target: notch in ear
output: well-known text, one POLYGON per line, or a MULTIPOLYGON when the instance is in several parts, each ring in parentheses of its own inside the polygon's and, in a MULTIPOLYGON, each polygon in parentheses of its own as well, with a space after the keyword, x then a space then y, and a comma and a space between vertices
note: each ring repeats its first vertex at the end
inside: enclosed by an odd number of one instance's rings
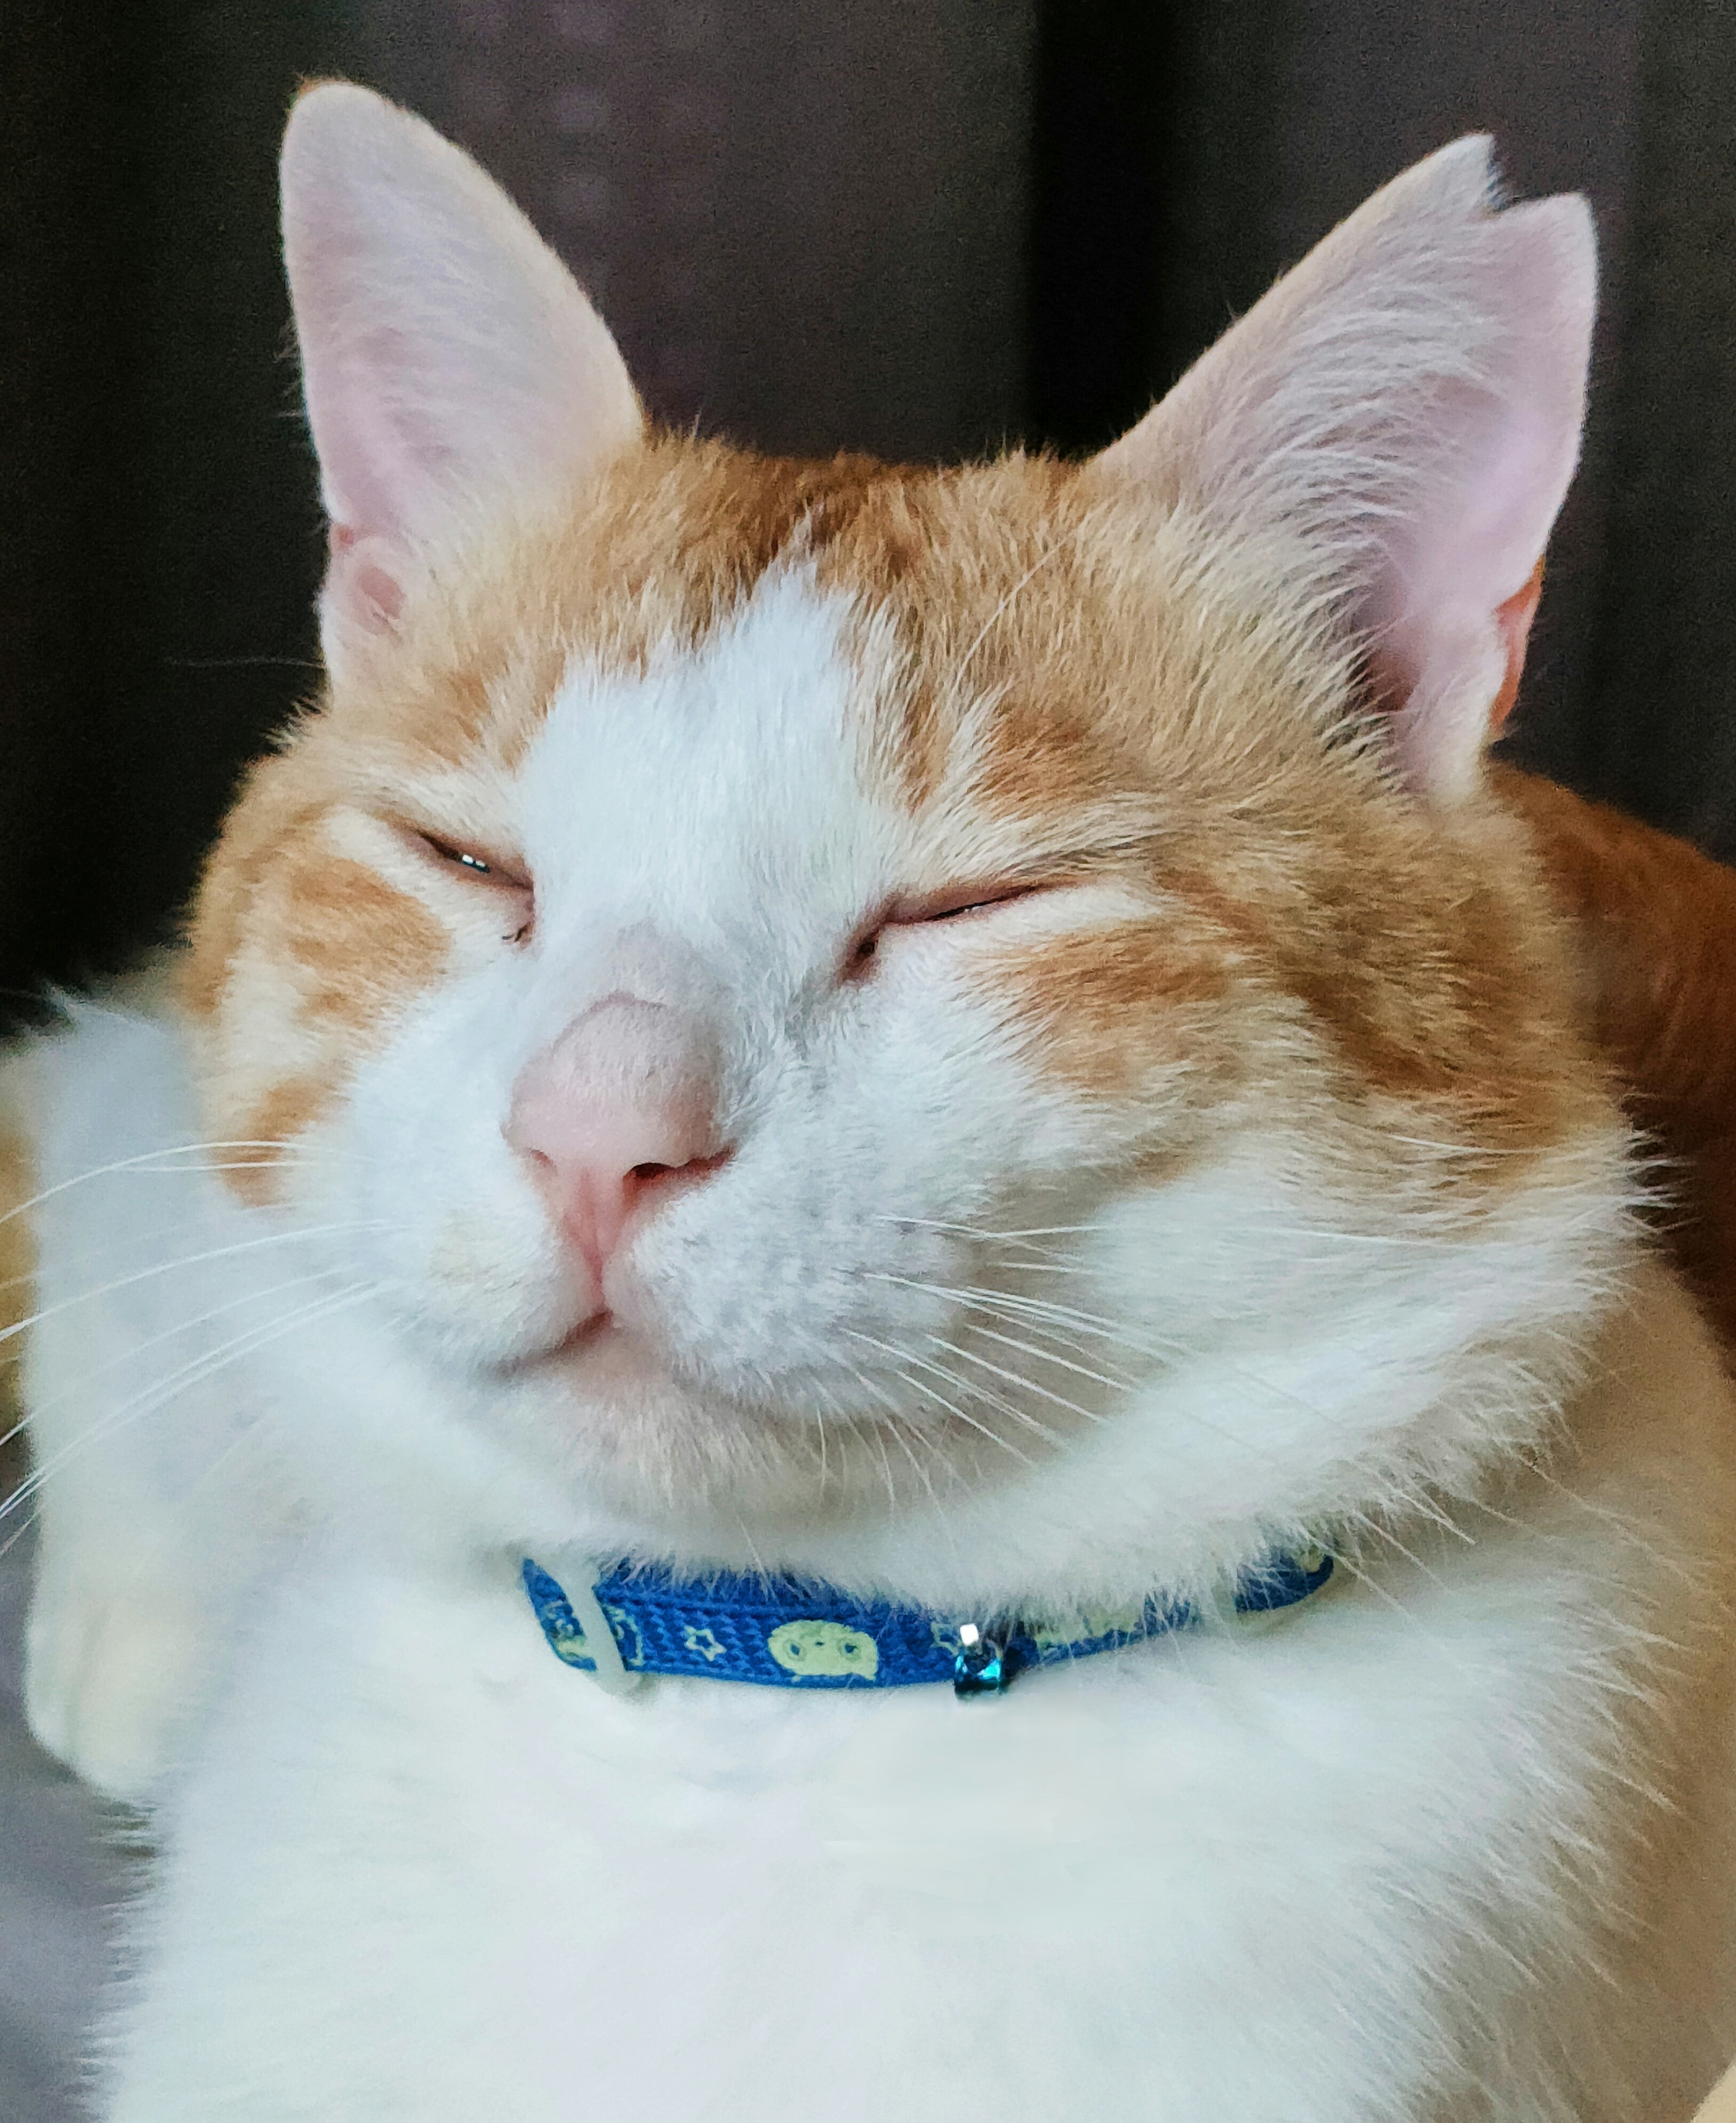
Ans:
POLYGON ((1150 415, 1087 468, 1090 480, 1194 510, 1218 528, 1269 550, 1306 600, 1330 611, 1365 644, 1377 693, 1392 714, 1395 758, 1410 785, 1434 800, 1450 801, 1475 785, 1487 734, 1512 706, 1547 538, 1577 463, 1595 297, 1595 249, 1588 207, 1575 195, 1499 209, 1488 140, 1475 136, 1447 148, 1390 184, 1331 234, 1201 359, 1150 415))
POLYGON ((321 608, 329 656, 354 628, 378 633, 396 621, 419 554, 439 544, 469 512, 598 466, 641 434, 640 408, 614 340, 572 278, 507 196, 463 153, 425 124, 365 88, 326 82, 302 94, 289 119, 280 161, 284 242, 307 408, 331 532, 331 560, 321 608))

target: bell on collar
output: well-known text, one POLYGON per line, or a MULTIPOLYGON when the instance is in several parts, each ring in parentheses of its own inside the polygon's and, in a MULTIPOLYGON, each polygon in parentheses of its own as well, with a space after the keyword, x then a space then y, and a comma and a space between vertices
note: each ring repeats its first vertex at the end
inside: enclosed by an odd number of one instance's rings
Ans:
POLYGON ((953 1683, 956 1697, 962 1699, 1002 1693, 1014 1677, 1017 1663, 1000 1642, 984 1635, 976 1624, 965 1623, 957 1628, 959 1647, 955 1657, 953 1683))

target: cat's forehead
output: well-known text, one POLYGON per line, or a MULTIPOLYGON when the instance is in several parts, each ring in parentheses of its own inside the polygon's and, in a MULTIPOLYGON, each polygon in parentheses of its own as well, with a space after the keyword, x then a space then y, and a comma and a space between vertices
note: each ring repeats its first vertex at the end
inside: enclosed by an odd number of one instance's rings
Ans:
POLYGON ((845 781, 871 803, 919 818, 930 834, 1002 822, 1039 834, 1080 810, 1128 803, 1152 783, 1159 758, 1172 791, 1185 786, 1200 732, 1202 692, 1228 703, 1251 731, 1308 686, 1286 643, 1250 652, 1248 629, 1199 590, 1197 555, 1146 522, 1136 542, 1078 490, 1069 467, 1022 457, 943 474, 843 458, 823 463, 764 459, 710 445, 669 441, 635 454, 559 513, 514 524, 491 544, 373 701, 340 701, 340 722, 389 730, 411 772, 453 786, 475 776, 513 784, 530 806, 525 831, 552 849, 557 819, 611 800, 714 818, 725 791, 747 797, 762 821, 781 795, 787 821, 830 831, 845 781))
POLYGON ((667 924, 697 940, 716 941, 720 930, 776 927, 778 914, 848 919, 857 900, 896 867, 908 818, 872 739, 875 705, 897 683, 897 653, 886 629, 865 616, 842 590, 821 583, 811 560, 797 553, 769 568, 738 602, 692 639, 667 638, 626 668, 589 644, 575 647, 510 781, 518 840, 536 884, 545 927, 667 924))

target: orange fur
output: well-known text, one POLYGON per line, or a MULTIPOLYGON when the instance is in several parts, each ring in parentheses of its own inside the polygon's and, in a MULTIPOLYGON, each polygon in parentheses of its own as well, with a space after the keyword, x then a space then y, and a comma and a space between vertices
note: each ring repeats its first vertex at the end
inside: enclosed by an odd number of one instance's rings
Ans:
MULTIPOLYGON (((1494 1654, 1389 1710, 1444 1718, 1415 1785, 1417 1910, 1382 1939, 1393 1862, 1377 1776, 1368 1847, 1303 1905, 1377 2013, 1385 1961, 1410 1956, 1439 2061, 1356 2064, 1366 2107, 1469 2114, 1485 2055, 1538 2113, 1684 2115, 1722 2060, 1727 1966, 1736 1426, 1720 1359, 1684 1289, 1638 1245, 1616 1090, 1691 1179, 1674 1242, 1726 1333, 1736 1333, 1736 1243, 1719 1217, 1730 1169, 1735 884, 1677 846, 1480 761, 1518 684, 1541 547, 1576 453, 1593 268, 1583 203, 1494 212, 1486 152, 1462 143, 1369 205, 1119 445, 1083 469, 1025 455, 950 471, 777 460, 642 429, 603 329, 527 224, 461 157, 357 91, 303 105, 286 149, 286 236, 334 555, 322 605, 327 693, 251 777, 201 885, 185 980, 212 1136, 286 1143, 330 1117, 364 1059, 382 1057, 350 1115, 360 1159, 226 1158, 245 1198, 388 1204, 340 1258, 387 1268, 394 1310, 336 1346, 335 1413, 392 1434, 446 1397, 485 1411, 495 1394, 512 1427, 499 1517, 449 1524, 453 1479, 429 1484, 428 1527, 491 1558, 560 1527, 569 1473, 594 1509, 703 1559, 772 1542, 963 1613, 1186 1585, 1307 1530, 1379 1590, 1384 1536, 1430 1600, 1455 1596, 1443 1535, 1465 1539, 1464 1626, 1494 1654), (647 1033, 640 1013, 687 1003, 607 982, 646 935, 692 983, 734 982, 770 1026, 730 1114, 710 1028, 647 1033), (639 1194, 681 1182, 691 1225, 604 1263, 639 1194), (876 1034, 885 1083, 801 1067, 835 1023, 876 1034), (1004 1197, 1041 1211, 1077 1194, 1087 1221, 1002 1230, 953 1221, 1004 1197), (819 1099, 785 1144, 754 1111, 758 1070, 819 1099), (883 1354, 907 1399, 834 1352, 842 1340, 883 1354), (1096 1244, 1002 1259, 995 1249, 1072 1230, 1096 1244), (1024 1290, 1053 1268, 1102 1314, 1024 1290), (889 1145, 936 1193, 885 1190, 889 1145), (1245 1374, 1253 1432, 1214 1421, 1245 1374), (451 851, 486 851, 492 888, 463 879, 451 851), (499 251, 500 332, 474 234, 499 251), (571 679, 528 787, 514 780, 571 679), (785 892, 801 917, 767 953, 785 892), (932 1265, 985 1261, 980 1288, 932 1265)), ((1348 1685, 1409 1687, 1411 1647, 1364 1666, 1383 1616, 1365 1599, 1348 1685)), ((1328 1797, 1350 1764, 1307 1742, 1289 1758, 1328 1797)), ((1283 2037, 1264 2106, 1301 2055, 1283 2037)))
POLYGON ((1736 874, 1682 841, 1533 776, 1499 768, 1496 784, 1528 821, 1552 886, 1579 927, 1597 1038, 1624 1087, 1629 1113, 1663 1160, 1660 1179, 1673 1205, 1664 1226, 1674 1255, 1724 1339, 1736 1344, 1736 874))

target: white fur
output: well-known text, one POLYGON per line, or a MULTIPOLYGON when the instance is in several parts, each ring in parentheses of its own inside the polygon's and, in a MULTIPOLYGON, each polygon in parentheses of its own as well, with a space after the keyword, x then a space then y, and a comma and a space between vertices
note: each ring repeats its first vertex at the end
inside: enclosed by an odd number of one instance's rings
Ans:
MULTIPOLYGON (((518 774, 514 833, 539 878, 537 948, 490 952, 434 989, 377 1053, 284 1177, 287 1197, 307 1223, 354 1226, 344 1265, 381 1292, 397 1365, 455 1366, 462 1416, 565 1476, 586 1539, 608 1550, 679 1543, 696 1558, 806 1567, 930 1601, 1127 1600, 1246 1562, 1270 1543, 1474 1470, 1495 1435, 1523 1446, 1546 1423, 1623 1248, 1621 1139, 1615 1128, 1552 1155, 1502 1211, 1441 1208, 1432 1155, 1372 1127, 1353 1144, 1251 1111, 1236 1130, 1193 1143, 1185 1097, 1147 1094, 1139 1123, 1194 1148, 1186 1173, 1163 1188, 1127 1185, 1112 1112, 1033 1067, 993 997, 965 979, 974 957, 1043 925, 1089 926, 1120 912, 1127 887, 1087 884, 889 943, 870 987, 840 987, 835 969, 852 926, 898 878, 969 874, 970 818, 924 833, 881 799, 850 741, 852 696, 889 682, 882 664, 842 653, 846 612, 796 566, 772 572, 718 638, 630 682, 575 670, 518 774), (575 1015, 621 986, 705 1015, 725 1059, 725 1169, 640 1231, 610 1294, 656 1347, 651 1429, 677 1458, 732 1420, 810 1429, 894 1408, 917 1434, 955 1409, 989 1428, 988 1475, 962 1482, 942 1457, 919 1462, 931 1489, 875 1511, 842 1480, 816 1500, 806 1465, 792 1510, 767 1507, 758 1461, 711 1496, 605 1457, 604 1428, 574 1422, 573 1398, 599 1393, 586 1373, 537 1359, 575 1324, 556 1233, 503 1129, 519 1068, 575 1015), (1114 1329, 1074 1366, 1016 1363, 1038 1387, 1002 1391, 1009 1352, 972 1324, 959 1289, 1053 1294, 1114 1329), (1062 1227, 1033 1249, 997 1234, 1062 1227), (1054 1430, 1074 1433, 1058 1465, 1042 1446, 1054 1430)), ((345 1409, 333 1454, 344 1473, 384 1422, 388 1459, 402 1452, 396 1418, 345 1409)), ((1297 1078, 1324 1066, 1298 1030, 1278 1031, 1297 1078)))
POLYGON ((244 1213, 223 1193, 212 1169, 246 1152, 204 1147, 180 1039, 168 1025, 132 1011, 79 1004, 64 1038, 36 1042, 10 1062, 7 1087, 30 1128, 42 1198, 31 1214, 40 1265, 21 1381, 34 1449, 30 1485, 40 1527, 27 1669, 28 1710, 40 1738, 101 1788, 124 1799, 147 1797, 179 1715, 197 1695, 238 1597, 293 1516, 296 1488, 268 1467, 272 1366, 251 1361, 274 1336, 328 1315, 345 1288, 330 1254, 283 1220, 244 1213))
POLYGON ((441 2123, 508 2112, 519 2123, 701 2116, 734 2123, 1168 2119, 1411 2117, 1481 2078, 1504 2123, 1620 2111, 1574 2108, 1534 2050, 1490 2057, 1482 2014, 1513 1987, 1512 1958, 1532 1963, 1546 1995, 1562 1942, 1558 1870, 1589 1808, 1582 1789, 1614 1647, 1596 1568, 1564 1568, 1545 1544, 1497 1540, 1446 1590, 1407 1570, 1250 1643, 1202 1637, 1023 1681, 1003 1703, 962 1708, 942 1689, 817 1699, 703 1682, 657 1681, 645 1698, 613 1699, 550 1659, 504 1563, 415 1575, 395 1558, 311 1557, 253 1635, 178 1811, 112 2123, 234 2116, 441 2123))

